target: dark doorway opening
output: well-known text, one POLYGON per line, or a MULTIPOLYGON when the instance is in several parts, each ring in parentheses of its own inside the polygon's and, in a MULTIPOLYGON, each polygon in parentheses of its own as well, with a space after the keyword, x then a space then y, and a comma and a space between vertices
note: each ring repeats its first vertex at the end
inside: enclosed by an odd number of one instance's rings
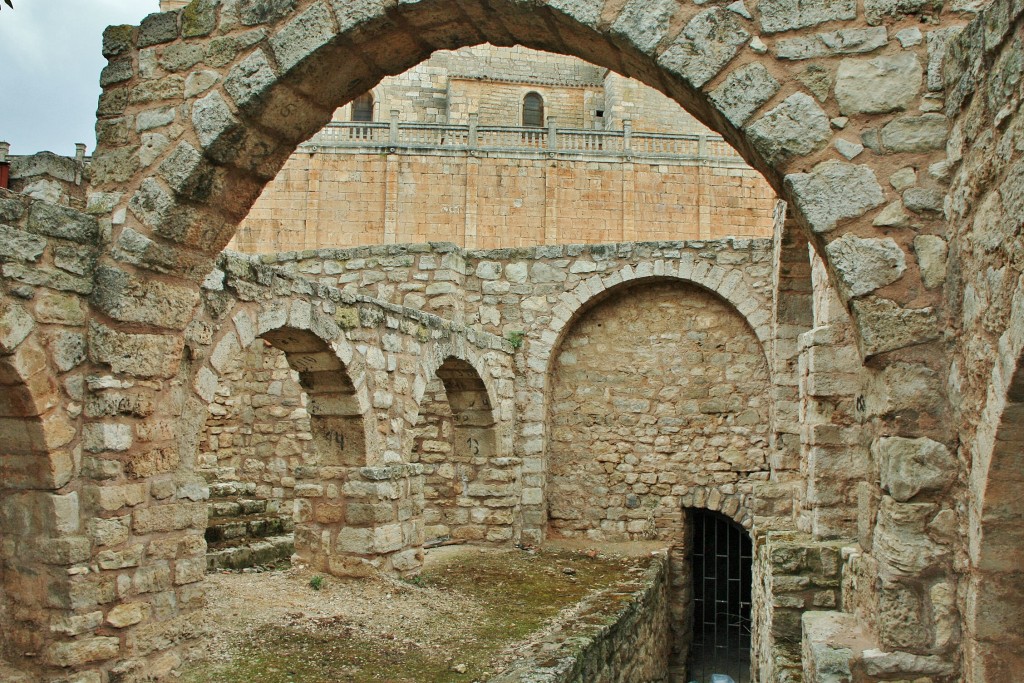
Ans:
POLYGON ((693 597, 693 625, 687 679, 699 683, 723 683, 729 679, 714 677, 718 674, 729 676, 737 683, 749 683, 751 679, 751 607, 752 585, 752 543, 745 529, 723 515, 707 510, 691 510, 693 529, 692 561, 693 597))

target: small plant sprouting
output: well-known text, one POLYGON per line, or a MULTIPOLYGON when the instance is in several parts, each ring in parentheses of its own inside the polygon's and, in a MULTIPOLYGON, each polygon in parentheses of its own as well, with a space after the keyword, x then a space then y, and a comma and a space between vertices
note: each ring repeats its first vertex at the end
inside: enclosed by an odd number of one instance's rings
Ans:
POLYGON ((525 337, 525 332, 521 331, 513 331, 508 333, 506 338, 514 349, 519 349, 522 345, 524 341, 525 337))
POLYGON ((425 586, 425 582, 424 578, 420 575, 415 575, 410 577, 406 577, 402 579, 405 583, 419 587, 425 586))
POLYGON ((324 579, 319 575, 315 575, 309 579, 309 585, 314 591, 318 591, 322 588, 324 579))

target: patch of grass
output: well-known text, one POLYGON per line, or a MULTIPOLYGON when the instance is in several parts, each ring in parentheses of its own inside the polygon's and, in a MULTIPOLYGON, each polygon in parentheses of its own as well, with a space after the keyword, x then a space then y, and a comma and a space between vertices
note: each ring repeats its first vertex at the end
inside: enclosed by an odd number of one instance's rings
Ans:
POLYGON ((309 585, 314 591, 318 591, 322 589, 324 578, 319 575, 315 575, 309 579, 309 585))
MULTIPOLYGON (((392 634, 384 638, 360 636, 358 628, 340 618, 286 625, 268 624, 238 636, 228 649, 226 661, 194 661, 181 670, 183 683, 336 683, 459 683, 485 680, 495 673, 495 657, 507 646, 521 640, 543 626, 563 608, 576 603, 595 589, 601 589, 623 579, 636 562, 561 550, 542 550, 534 552, 469 552, 432 565, 420 575, 404 580, 409 586, 439 592, 455 604, 473 605, 475 617, 446 632, 452 635, 432 639, 392 634), (453 664, 465 665, 454 671, 453 664)), ((430 620, 416 627, 424 632, 430 629, 430 620)))

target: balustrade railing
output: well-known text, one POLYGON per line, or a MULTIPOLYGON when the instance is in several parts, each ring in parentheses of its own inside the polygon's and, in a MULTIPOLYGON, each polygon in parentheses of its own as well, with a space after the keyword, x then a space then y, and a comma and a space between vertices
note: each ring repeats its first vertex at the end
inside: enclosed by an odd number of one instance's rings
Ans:
POLYGON ((414 150, 449 149, 501 152, 534 151, 619 157, 634 156, 699 160, 713 160, 742 164, 742 157, 718 135, 652 133, 632 131, 628 121, 622 130, 558 129, 552 120, 547 127, 479 126, 474 118, 468 125, 401 123, 394 119, 390 123, 332 122, 303 145, 320 149, 400 148, 414 150))

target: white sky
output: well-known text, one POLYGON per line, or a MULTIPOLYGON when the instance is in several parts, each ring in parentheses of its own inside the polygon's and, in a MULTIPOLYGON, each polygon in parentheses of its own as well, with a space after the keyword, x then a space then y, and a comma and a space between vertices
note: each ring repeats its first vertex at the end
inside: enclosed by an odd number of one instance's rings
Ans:
POLYGON ((0 10, 0 139, 11 143, 11 154, 29 154, 45 150, 68 156, 74 155, 74 143, 85 142, 90 155, 95 147, 95 112, 100 92, 99 75, 106 62, 101 53, 102 32, 106 26, 117 24, 138 24, 147 14, 158 11, 159 0, 14 0, 13 11, 4 4, 0 10))

